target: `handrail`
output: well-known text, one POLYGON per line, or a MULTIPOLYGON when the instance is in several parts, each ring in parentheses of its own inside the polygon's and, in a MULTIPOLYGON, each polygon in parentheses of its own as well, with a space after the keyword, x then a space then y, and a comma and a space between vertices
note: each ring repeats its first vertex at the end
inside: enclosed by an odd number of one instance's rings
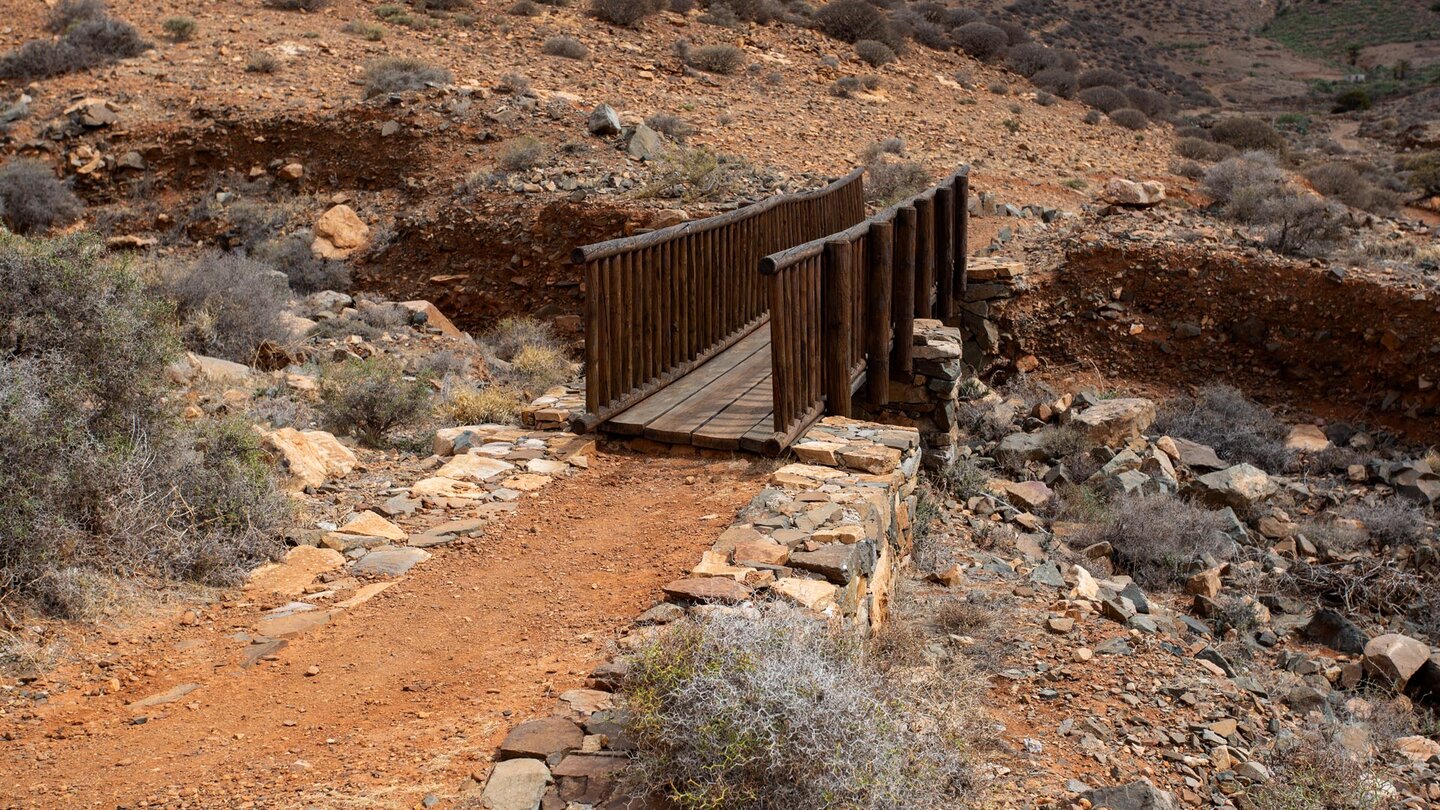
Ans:
POLYGON ((824 197, 860 178, 865 170, 858 168, 818 189, 776 196, 711 217, 681 223, 641 234, 613 239, 574 248, 571 254, 572 263, 581 264, 617 255, 624 252, 662 244, 682 236, 703 233, 762 213, 783 204, 824 197))

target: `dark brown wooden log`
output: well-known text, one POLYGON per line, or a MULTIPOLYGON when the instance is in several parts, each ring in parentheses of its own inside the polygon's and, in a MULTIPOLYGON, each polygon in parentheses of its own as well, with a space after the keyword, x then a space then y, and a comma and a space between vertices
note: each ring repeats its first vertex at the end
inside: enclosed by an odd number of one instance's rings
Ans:
POLYGON ((957 280, 957 295, 962 296, 968 289, 968 243, 969 203, 969 178, 967 173, 957 177, 955 215, 956 223, 954 231, 954 256, 957 280))
POLYGON ((893 225, 887 222, 874 224, 868 234, 867 289, 866 349, 867 365, 867 398, 871 405, 882 406, 888 403, 892 324, 893 225))
POLYGON ((893 294, 892 317, 895 338, 893 351, 892 372, 908 383, 913 374, 913 324, 916 308, 915 242, 916 230, 916 210, 910 206, 896 210, 893 239, 894 256, 892 271, 893 294))
POLYGON ((831 242, 826 245, 823 269, 823 301, 825 330, 822 340, 822 362, 827 413, 847 417, 851 415, 851 344, 853 327, 852 285, 850 260, 851 254, 849 242, 831 242))
POLYGON ((953 265, 951 261, 953 216, 951 208, 953 201, 953 188, 941 187, 936 190, 934 215, 935 227, 935 273, 937 288, 936 317, 947 322, 954 317, 953 279, 953 265))
POLYGON ((933 314, 931 305, 935 283, 934 268, 934 233, 933 198, 916 200, 915 268, 916 290, 914 311, 917 318, 931 318, 933 314))

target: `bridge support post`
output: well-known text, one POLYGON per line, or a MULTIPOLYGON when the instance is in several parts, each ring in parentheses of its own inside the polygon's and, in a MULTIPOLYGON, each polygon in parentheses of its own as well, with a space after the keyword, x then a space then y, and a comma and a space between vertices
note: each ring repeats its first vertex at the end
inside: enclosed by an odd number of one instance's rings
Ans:
POLYGON ((851 346, 853 327, 853 291, 850 243, 845 242, 830 242, 825 245, 822 284, 823 339, 821 343, 822 359, 822 388, 826 401, 826 413, 847 417, 852 415, 851 388, 851 346))
POLYGON ((969 181, 968 174, 963 174, 957 178, 954 202, 954 257, 955 282, 954 287, 957 298, 964 295, 968 287, 968 227, 969 213, 968 209, 969 189, 969 181))
POLYGON ((937 283, 937 296, 936 317, 948 324, 955 315, 953 288, 954 277, 952 259, 953 252, 952 231, 954 225, 953 206, 954 195, 953 188, 942 187, 937 188, 934 202, 935 240, 935 275, 937 283))
MULTIPOLYGON (((893 234, 891 222, 875 222, 868 232, 867 275, 866 288, 869 292, 866 311, 867 317, 865 343, 867 358, 867 400, 872 405, 881 406, 889 402, 892 300, 888 292, 892 289, 893 234)), ((899 341, 902 336, 896 335, 894 340, 899 341)), ((904 339, 909 342, 908 334, 904 339)))
POLYGON ((894 256, 892 271, 893 294, 892 311, 895 338, 892 367, 901 379, 908 381, 913 374, 913 353, 912 338, 916 304, 915 250, 916 210, 912 207, 907 206, 897 209, 894 222, 893 239, 894 256))
POLYGON ((916 286, 915 299, 915 316, 919 318, 933 318, 932 302, 935 291, 935 228, 934 203, 933 199, 919 199, 915 201, 916 221, 915 250, 914 254, 916 286))

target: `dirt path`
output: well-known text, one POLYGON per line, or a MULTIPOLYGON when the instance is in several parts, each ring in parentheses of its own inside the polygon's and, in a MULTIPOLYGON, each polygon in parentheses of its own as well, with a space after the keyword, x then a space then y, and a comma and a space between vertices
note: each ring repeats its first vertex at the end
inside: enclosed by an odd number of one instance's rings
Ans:
MULTIPOLYGON (((346 612, 249 668, 239 667, 243 630, 253 626, 258 606, 235 604, 206 610, 193 625, 177 616, 110 642, 113 658, 141 668, 141 679, 115 694, 88 696, 77 686, 25 711, 12 709, 0 718, 0 807, 417 807, 425 794, 452 795, 470 773, 483 769, 499 736, 518 719, 548 709, 555 693, 581 684, 617 631, 657 598, 661 584, 688 569, 758 489, 763 478, 751 462, 645 457, 599 453, 586 473, 550 486, 479 543, 446 549, 372 601, 346 612), (174 703, 132 712, 127 703, 190 682, 201 686, 174 703)), ((78 665, 52 674, 47 683, 96 681, 95 674, 78 665)))

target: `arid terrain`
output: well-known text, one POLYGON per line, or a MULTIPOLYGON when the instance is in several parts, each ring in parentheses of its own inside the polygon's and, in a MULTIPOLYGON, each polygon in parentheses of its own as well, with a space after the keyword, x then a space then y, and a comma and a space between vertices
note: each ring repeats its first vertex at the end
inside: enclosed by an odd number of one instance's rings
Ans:
POLYGON ((950 808, 1357 810, 1440 808, 1440 89, 1440 11, 1420 0, 1171 0, 986 2, 653 0, 12 0, 0 39, 0 808, 950 808), (948 322, 916 320, 914 375, 890 377, 891 405, 802 431, 781 458, 582 431, 591 289, 574 248, 743 209, 773 196, 810 191, 863 166, 866 214, 880 216, 967 165, 970 274, 948 322), (867 548, 874 565, 824 562, 845 547, 867 548))

